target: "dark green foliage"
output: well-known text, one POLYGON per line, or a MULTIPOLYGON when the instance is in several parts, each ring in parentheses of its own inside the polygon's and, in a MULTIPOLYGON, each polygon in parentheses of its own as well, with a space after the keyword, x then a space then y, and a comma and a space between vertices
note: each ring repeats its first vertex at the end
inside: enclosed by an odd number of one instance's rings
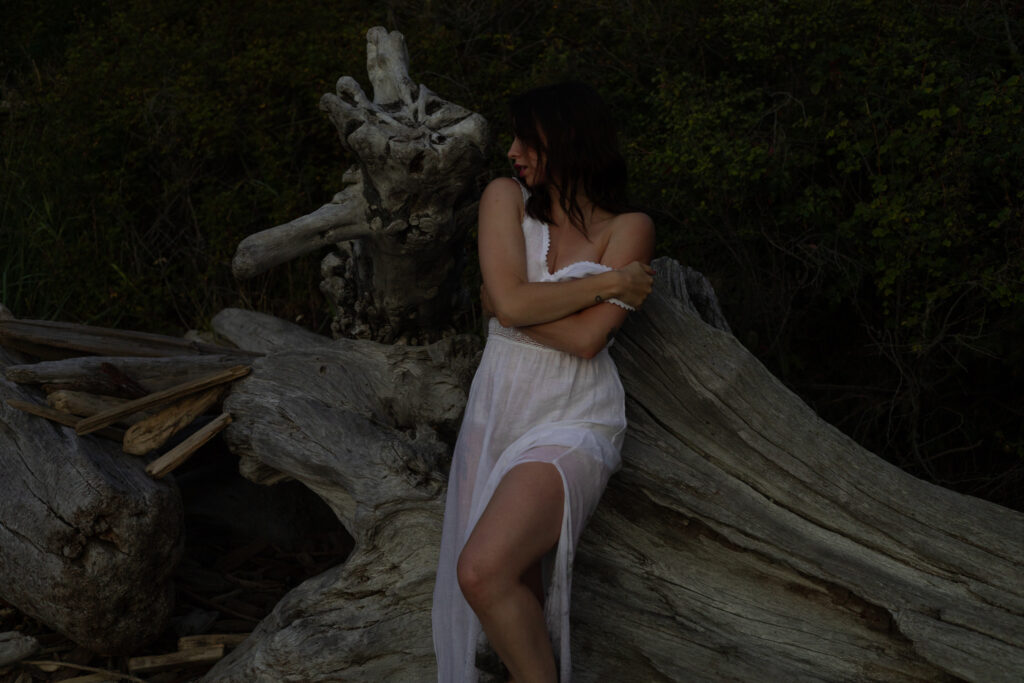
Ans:
POLYGON ((651 152, 639 161, 646 173, 671 178, 651 201, 689 228, 672 235, 673 246, 713 275, 740 337, 831 420, 870 447, 915 472, 944 483, 969 482, 968 490, 1008 501, 1011 486, 1020 491, 1024 445, 1020 354, 1015 349, 1024 314, 1024 196, 1019 179, 1024 171, 1024 85, 1013 35, 1019 35, 1020 17, 997 5, 943 6, 889 2, 824 3, 809 1, 778 3, 724 2, 702 22, 700 69, 660 73, 650 106, 651 152), (992 466, 1006 473, 981 484, 992 466))
POLYGON ((921 476, 1005 503, 1024 506, 1024 184, 1024 65, 1019 50, 1024 17, 1017 3, 871 0, 615 2, 301 0, 290 2, 46 1, 3 8, 0 198, 0 298, 21 317, 57 317, 162 331, 200 324, 222 306, 242 303, 323 328, 327 315, 317 290, 315 257, 247 283, 234 283, 227 264, 240 238, 318 207, 338 189, 347 160, 317 102, 341 74, 365 81, 365 30, 379 23, 406 33, 414 78, 491 120, 497 136, 492 168, 504 174, 508 95, 564 76, 593 82, 620 118, 635 200, 656 218, 660 250, 709 274, 738 336, 820 413, 872 449, 921 476))
MULTIPOLYGON (((242 297, 286 314, 306 310, 318 311, 315 264, 292 265, 286 275, 238 288, 231 280, 228 263, 238 241, 248 234, 295 216, 330 197, 339 185, 342 167, 334 134, 316 107, 321 92, 331 88, 336 71, 360 72, 364 58, 352 49, 344 55, 338 40, 362 40, 333 2, 309 3, 300 14, 283 3, 110 2, 89 16, 80 15, 63 37, 64 52, 46 54, 30 71, 7 67, 5 97, 12 107, 4 123, 3 213, 4 301, 22 316, 59 316, 152 329, 194 325, 223 305, 242 297)), ((51 30, 67 29, 67 23, 55 22, 51 30)), ((66 10, 55 2, 54 14, 66 10)), ((50 15, 40 10, 40 22, 50 15)))

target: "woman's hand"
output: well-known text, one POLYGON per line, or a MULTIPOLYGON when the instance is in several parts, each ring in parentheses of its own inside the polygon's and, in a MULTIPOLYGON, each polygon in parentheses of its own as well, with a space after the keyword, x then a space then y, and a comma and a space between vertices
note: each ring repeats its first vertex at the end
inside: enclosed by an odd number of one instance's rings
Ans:
POLYGON ((638 309, 652 290, 654 270, 650 266, 639 261, 634 261, 628 265, 616 271, 622 278, 622 290, 618 297, 622 302, 638 309))

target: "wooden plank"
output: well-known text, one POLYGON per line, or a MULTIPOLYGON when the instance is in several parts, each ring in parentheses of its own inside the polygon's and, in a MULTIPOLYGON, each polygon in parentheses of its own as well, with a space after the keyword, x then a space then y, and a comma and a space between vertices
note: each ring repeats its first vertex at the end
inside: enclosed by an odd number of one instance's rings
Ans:
POLYGON ((108 425, 122 417, 138 411, 166 404, 179 398, 239 378, 249 373, 250 367, 243 365, 239 365, 176 386, 163 391, 155 392, 145 397, 129 402, 118 408, 83 419, 75 429, 80 434, 86 434, 108 425))
MULTIPOLYGON (((65 426, 74 427, 81 421, 80 417, 45 406, 21 400, 9 398, 6 402, 13 407, 28 413, 56 422, 65 426)), ((105 427, 94 431, 96 435, 116 441, 123 441, 124 431, 113 428, 105 427)))
POLYGON ((216 371, 241 364, 249 364, 250 359, 235 355, 178 356, 153 358, 131 357, 80 356, 66 359, 8 366, 3 372, 7 379, 20 384, 41 384, 51 386, 55 389, 66 389, 86 391, 97 394, 112 395, 135 399, 152 392, 162 390, 216 371), (128 395, 104 368, 108 364, 113 366, 139 383, 144 390, 141 395, 128 395))
MULTIPOLYGON (((51 408, 81 417, 89 417, 107 411, 118 408, 128 402, 128 399, 98 395, 82 391, 58 390, 47 394, 47 401, 51 408)), ((126 424, 134 424, 150 416, 140 412, 125 416, 117 421, 126 424)))
POLYGON ((232 633, 230 634, 206 634, 180 637, 178 641, 178 649, 182 651, 190 649, 197 648, 220 645, 229 648, 238 646, 249 637, 250 633, 232 633))
POLYGON ((186 461, 199 448, 227 426, 231 421, 231 413, 224 413, 198 430, 177 446, 147 465, 146 472, 155 478, 161 478, 175 469, 186 461))
POLYGON ((69 349, 89 354, 158 357, 174 355, 229 354, 247 356, 262 355, 249 352, 165 335, 52 321, 30 320, 2 320, 0 324, 0 344, 25 343, 60 349, 69 349))
POLYGON ((22 341, 10 338, 0 338, 0 345, 8 349, 34 357, 46 362, 61 360, 80 355, 81 352, 69 349, 62 349, 49 346, 22 341))
POLYGON ((207 664, 215 662, 224 656, 224 644, 197 648, 159 655, 151 655, 128 658, 128 668, 132 673, 151 672, 188 665, 199 664, 207 664))
POLYGON ((142 455, 162 446, 167 440, 198 417, 217 402, 227 388, 222 384, 198 394, 191 395, 166 407, 158 413, 136 423, 126 431, 123 443, 123 451, 135 455, 142 455))
MULTIPOLYGON (((120 338, 97 331, 82 329, 76 329, 65 323, 60 326, 45 325, 40 321, 11 321, 0 323, 0 344, 5 346, 30 344, 36 347, 48 347, 59 350, 65 354, 69 351, 84 354, 139 356, 179 355, 185 353, 201 353, 200 351, 176 344, 161 343, 154 340, 135 340, 120 338)), ((52 352, 47 355, 52 357, 52 352)))

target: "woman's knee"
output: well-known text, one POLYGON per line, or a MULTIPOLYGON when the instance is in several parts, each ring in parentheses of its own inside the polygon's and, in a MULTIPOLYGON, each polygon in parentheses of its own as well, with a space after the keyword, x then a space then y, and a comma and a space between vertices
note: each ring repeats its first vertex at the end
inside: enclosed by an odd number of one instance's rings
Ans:
POLYGON ((475 609, 486 606, 495 598, 504 592, 504 584, 507 579, 496 564, 494 559, 476 551, 472 546, 467 546, 460 555, 457 564, 457 579, 463 595, 469 604, 475 609))

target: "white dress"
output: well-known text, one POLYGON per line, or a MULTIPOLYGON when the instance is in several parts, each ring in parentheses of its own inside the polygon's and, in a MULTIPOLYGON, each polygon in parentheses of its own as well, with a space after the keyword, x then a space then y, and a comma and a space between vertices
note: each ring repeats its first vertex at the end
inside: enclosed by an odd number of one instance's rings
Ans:
MULTIPOLYGON (((565 495, 561 532, 557 546, 543 560, 545 615, 559 667, 561 683, 570 682, 569 627, 571 578, 574 550, 585 522, 593 512, 609 478, 620 466, 620 450, 625 427, 624 394, 615 365, 606 348, 590 360, 540 345, 516 329, 503 327, 492 317, 482 358, 472 384, 451 467, 432 615, 433 637, 440 683, 469 683, 477 681, 476 655, 485 640, 480 623, 462 595, 456 576, 456 565, 461 550, 503 476, 515 465, 538 460, 554 464, 562 477, 565 495)), ((548 225, 527 216, 523 220, 529 282, 560 281, 612 270, 595 262, 576 262, 551 274, 547 268, 548 225)), ((611 303, 630 308, 614 299, 611 303)))

